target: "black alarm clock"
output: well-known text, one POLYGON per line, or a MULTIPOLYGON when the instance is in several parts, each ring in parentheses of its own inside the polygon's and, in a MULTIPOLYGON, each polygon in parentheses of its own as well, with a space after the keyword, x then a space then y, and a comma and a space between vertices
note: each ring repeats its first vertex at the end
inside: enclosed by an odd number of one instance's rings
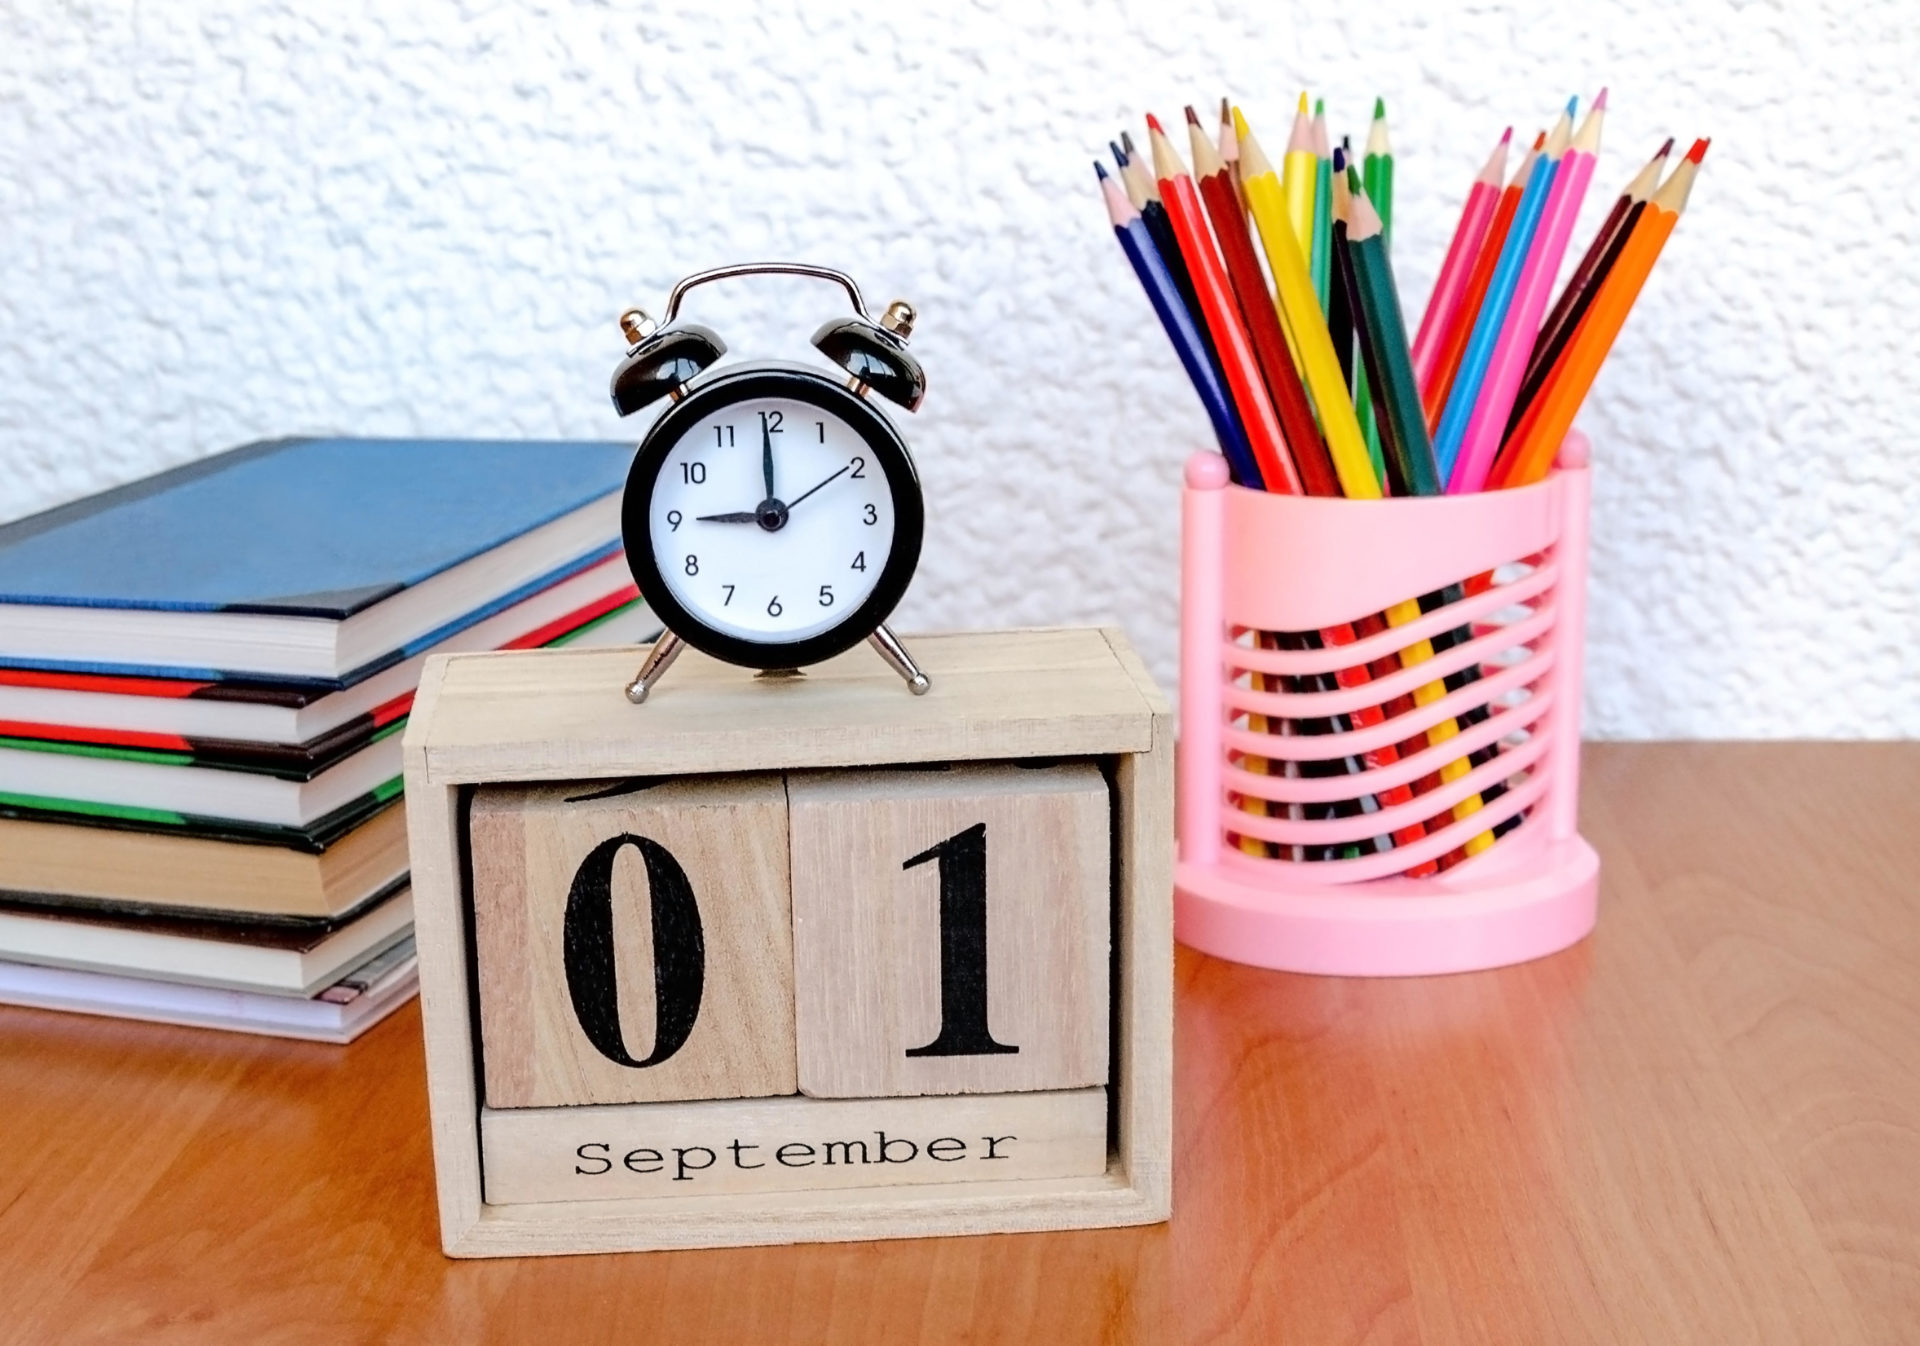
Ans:
POLYGON ((640 441, 622 500, 623 544, 636 585, 666 627, 626 692, 639 705, 685 644, 735 665, 768 671, 802 669, 868 640, 918 695, 931 683, 885 623, 913 577, 925 531, 923 497, 908 445, 873 395, 913 411, 925 396, 925 371, 906 348, 915 313, 898 300, 877 321, 869 317, 855 281, 839 270, 798 263, 758 263, 719 268, 683 278, 670 292, 661 326, 635 308, 620 317, 630 348, 611 379, 611 399, 622 417, 665 398, 671 402, 640 441), (759 361, 712 369, 727 348, 712 329, 675 320, 687 292, 711 281, 758 274, 797 275, 829 280, 843 286, 854 313, 825 322, 811 343, 840 369, 838 374, 788 362, 759 361))

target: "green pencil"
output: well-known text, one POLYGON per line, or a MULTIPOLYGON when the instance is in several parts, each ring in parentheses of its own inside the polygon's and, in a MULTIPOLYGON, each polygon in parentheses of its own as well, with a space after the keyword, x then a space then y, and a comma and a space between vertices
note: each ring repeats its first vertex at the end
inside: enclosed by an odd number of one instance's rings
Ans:
POLYGON ((1386 246, 1383 220, 1367 196, 1358 168, 1348 166, 1350 202, 1344 233, 1352 277, 1351 303, 1364 366, 1377 393, 1378 421, 1388 480, 1394 495, 1438 495, 1442 491, 1434 452, 1412 366, 1408 337, 1386 246))
MULTIPOLYGON (((1371 392, 1364 361, 1354 357, 1351 363, 1352 396, 1365 445, 1377 476, 1383 481, 1387 479, 1371 392)), ((1343 136, 1343 157, 1348 171, 1358 173, 1358 161, 1353 152, 1350 137, 1343 136)), ((1353 320, 1355 333, 1358 333, 1358 317, 1355 313, 1353 320)))
MULTIPOLYGON (((1377 98, 1361 168, 1366 192, 1383 223, 1383 243, 1390 248, 1391 235, 1393 157, 1388 137, 1383 98, 1377 98)), ((1364 363, 1356 378, 1356 407, 1365 441, 1378 467, 1382 456, 1378 423, 1379 410, 1365 376, 1364 363)))
POLYGON ((1313 224, 1308 256, 1310 273, 1323 316, 1330 312, 1332 266, 1331 203, 1331 162, 1323 100, 1316 100, 1312 128, 1313 146, 1317 161, 1313 224))
POLYGON ((1392 231, 1394 158, 1389 139, 1383 99, 1377 98, 1362 167, 1366 194, 1380 217, 1383 227, 1382 240, 1390 252, 1392 231))

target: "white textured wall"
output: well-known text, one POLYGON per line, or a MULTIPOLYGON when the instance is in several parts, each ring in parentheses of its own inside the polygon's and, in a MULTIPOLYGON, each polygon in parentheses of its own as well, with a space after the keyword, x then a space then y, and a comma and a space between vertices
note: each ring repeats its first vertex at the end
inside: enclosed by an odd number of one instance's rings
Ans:
MULTIPOLYGON (((1093 192, 1089 157, 1123 121, 1234 91, 1278 150, 1294 92, 1309 81, 1358 140, 1374 92, 1387 95, 1399 150, 1397 253, 1404 293, 1423 301, 1467 179, 1504 122, 1530 133, 1568 93, 1611 83, 1613 116, 1580 245, 1609 198, 1663 134, 1715 136, 1701 188, 1585 416, 1599 460, 1588 728, 1604 736, 1887 735, 1920 732, 1920 501, 1915 346, 1920 104, 1903 86, 1920 50, 1900 5, 1637 3, 1524 13, 1513 5, 1357 4, 1097 7, 1057 0, 959 5, 715 4, 337 4, 0 0, 0 518, 9 518, 249 439, 293 432, 610 436, 605 380, 621 349, 612 315, 697 267, 759 256, 817 258, 853 269, 875 298, 911 297, 934 389, 912 431, 932 502, 930 546, 903 621, 917 626, 1120 620, 1172 682, 1178 466, 1206 427, 1112 241, 1093 192)), ((834 297, 797 283, 697 301, 740 351, 794 352, 834 297)))

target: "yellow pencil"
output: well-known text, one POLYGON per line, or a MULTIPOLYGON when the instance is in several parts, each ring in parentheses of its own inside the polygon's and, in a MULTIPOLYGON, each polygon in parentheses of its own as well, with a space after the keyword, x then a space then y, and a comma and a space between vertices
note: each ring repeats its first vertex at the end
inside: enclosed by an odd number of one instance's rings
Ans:
MULTIPOLYGON (((1297 243, 1304 255, 1312 239, 1318 159, 1314 149, 1308 95, 1304 90, 1300 96, 1296 115, 1282 165, 1281 182, 1286 204, 1286 217, 1291 224, 1297 243)), ((1241 177, 1243 183, 1247 172, 1243 163, 1241 177)))
POLYGON ((1379 499, 1383 492, 1366 449, 1357 418, 1299 242, 1288 219, 1281 181, 1237 108, 1234 121, 1240 143, 1243 187, 1279 293, 1281 316, 1301 364, 1304 381, 1316 407, 1344 496, 1355 499, 1379 499))

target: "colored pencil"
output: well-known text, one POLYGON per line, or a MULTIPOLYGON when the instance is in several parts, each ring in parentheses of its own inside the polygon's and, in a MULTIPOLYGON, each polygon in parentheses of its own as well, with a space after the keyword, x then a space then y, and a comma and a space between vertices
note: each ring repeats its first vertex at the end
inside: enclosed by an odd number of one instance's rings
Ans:
POLYGON ((1535 340, 1523 386, 1509 418, 1506 436, 1510 437, 1539 392, 1620 253, 1659 182, 1674 142, 1670 136, 1617 198, 1535 340))
MULTIPOLYGON (((1344 148, 1335 148, 1331 164, 1330 254, 1331 292, 1327 306, 1327 318, 1330 334, 1348 392, 1358 414, 1360 402, 1352 397, 1355 379, 1353 327, 1347 287, 1342 277, 1343 254, 1335 241, 1339 223, 1344 217, 1348 189, 1345 174, 1346 156, 1344 148)), ((1384 475, 1369 450, 1369 461, 1376 479, 1384 480, 1384 475)), ((1363 448, 1371 448, 1365 444, 1364 428, 1361 436, 1363 448)))
POLYGON ((1313 399, 1342 494, 1357 499, 1379 498, 1382 490, 1368 458, 1342 370, 1297 237, 1287 216, 1282 182, 1243 119, 1236 125, 1242 148, 1243 184, 1280 299, 1282 315, 1299 351, 1307 388, 1313 399))
POLYGON ((1223 96, 1220 101, 1220 121, 1217 133, 1217 151, 1228 172, 1230 181, 1237 195, 1241 195, 1241 184, 1240 153, 1231 116, 1231 105, 1229 97, 1223 96))
POLYGON ((1193 169, 1261 374, 1277 414, 1293 465, 1306 494, 1330 495, 1338 492, 1337 479, 1287 343, 1247 228, 1245 206, 1192 109, 1188 108, 1190 147, 1193 157, 1193 169))
POLYGON ((1597 161, 1607 95, 1603 87, 1562 158, 1486 368, 1478 399, 1467 422, 1447 487, 1452 494, 1485 490, 1487 477, 1505 431, 1543 315, 1597 161))
POLYGON ((1370 385, 1374 388, 1388 481, 1394 495, 1438 495, 1441 488, 1433 450, 1414 377, 1402 310, 1386 245, 1384 221, 1371 202, 1358 171, 1348 165, 1349 201, 1344 231, 1351 291, 1349 300, 1370 385))
MULTIPOLYGON (((1148 202, 1158 200, 1158 190, 1150 175, 1134 154, 1120 143, 1109 140, 1108 148, 1116 164, 1124 192, 1135 209, 1143 212, 1148 202)), ((1122 138, 1130 146, 1130 138, 1123 133, 1122 138)))
POLYGON ((1323 100, 1316 100, 1312 131, 1312 146, 1316 158, 1314 208, 1311 244, 1302 242, 1302 248, 1308 259, 1316 293, 1323 315, 1328 313, 1331 293, 1331 158, 1323 100))
POLYGON ((1217 372, 1219 361, 1206 327, 1194 286, 1182 256, 1157 185, 1150 170, 1136 150, 1129 134, 1122 131, 1120 147, 1111 146, 1130 200, 1140 211, 1160 257, 1173 280, 1217 372))
POLYGON ((1509 126, 1474 180, 1413 343, 1412 353, 1415 375, 1422 389, 1428 385, 1438 354, 1440 334, 1457 309, 1500 196, 1512 131, 1509 126))
MULTIPOLYGON (((1383 98, 1377 98, 1365 151, 1361 161, 1359 179, 1383 224, 1382 243, 1390 250, 1391 242, 1393 157, 1388 137, 1383 98)), ((1355 370, 1355 401, 1370 454, 1384 467, 1383 447, 1378 422, 1380 411, 1367 366, 1363 360, 1355 370)), ((1356 317, 1356 334, 1360 326, 1356 317)))
POLYGON ((1318 159, 1315 152, 1307 92, 1302 91, 1281 165, 1280 178, 1286 202, 1287 217, 1302 248, 1310 250, 1314 227, 1315 196, 1318 173, 1318 159))
MULTIPOLYGON (((1357 317, 1352 310, 1349 290, 1345 308, 1345 319, 1350 334, 1347 339, 1348 369, 1353 398, 1369 457, 1376 475, 1384 482, 1387 474, 1373 414, 1372 398, 1369 390, 1364 362, 1359 357, 1357 338, 1357 317)), ((1334 178, 1337 218, 1343 218, 1350 202, 1346 171, 1359 163, 1353 151, 1350 137, 1344 135, 1334 163, 1334 178)), ((1336 249, 1335 266, 1335 287, 1341 287, 1338 268, 1343 264, 1340 254, 1336 249)))
POLYGON ((1287 451, 1283 433, 1208 228, 1197 189, 1157 119, 1148 114, 1149 138, 1163 204, 1194 283, 1232 398, 1267 490, 1299 494, 1301 485, 1287 451))
POLYGON ((1477 316, 1437 430, 1434 434, 1435 450, 1443 479, 1450 481, 1516 290, 1561 161, 1571 137, 1571 110, 1560 117, 1535 163, 1477 316))
POLYGON ((1474 319, 1482 302, 1524 190, 1547 135, 1542 131, 1500 196, 1460 302, 1438 339, 1439 350, 1430 379, 1421 381, 1422 396, 1430 430, 1436 429, 1470 336, 1474 319))
POLYGON ((1685 208, 1695 178, 1710 141, 1699 139, 1652 197, 1546 387, 1517 432, 1496 486, 1523 486, 1544 477, 1661 252, 1685 208))
POLYGON ((1361 177, 1367 197, 1378 214, 1382 225, 1381 240, 1390 253, 1392 241, 1394 157, 1389 138, 1383 98, 1377 98, 1368 140, 1361 166, 1361 177))
POLYGON ((1138 209, 1096 161, 1096 169, 1115 235, 1142 285, 1206 411, 1234 481, 1258 490, 1262 482, 1243 431, 1206 349, 1138 209))

